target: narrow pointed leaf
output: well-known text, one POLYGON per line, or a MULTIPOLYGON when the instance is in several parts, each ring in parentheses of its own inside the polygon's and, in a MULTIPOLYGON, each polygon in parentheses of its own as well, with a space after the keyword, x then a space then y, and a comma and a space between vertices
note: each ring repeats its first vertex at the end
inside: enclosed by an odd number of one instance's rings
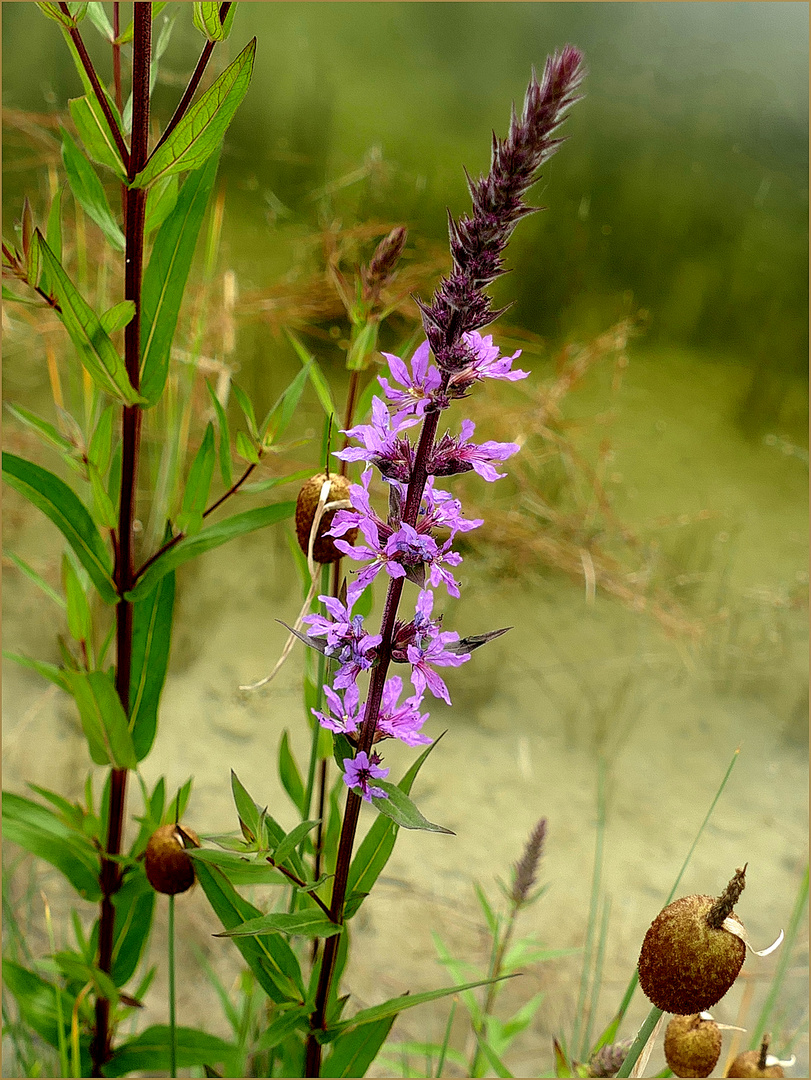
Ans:
POLYGON ((58 4, 49 2, 37 2, 38 8, 50 19, 59 23, 66 28, 70 29, 74 28, 75 23, 72 17, 62 12, 58 4))
POLYGON ((125 240, 123 232, 114 218, 101 182, 97 175, 68 132, 62 129, 62 158, 72 193, 89 217, 97 224, 116 251, 124 252, 125 240))
POLYGON ((87 9, 87 16, 99 32, 107 41, 112 42, 114 39, 114 32, 112 27, 101 3, 90 3, 87 9))
MULTIPOLYGON (((286 939, 278 934, 270 936, 235 938, 234 943, 260 984, 273 1002, 280 1003, 290 1001, 298 1003, 305 997, 299 964, 286 939)), ((197 860, 196 865, 198 880, 213 909, 225 928, 230 929, 237 925, 262 914, 259 910, 241 897, 231 885, 222 871, 197 860)))
POLYGON ((237 108, 246 94, 252 74, 256 43, 255 37, 201 98, 192 106, 167 139, 149 158, 145 167, 133 180, 131 187, 147 187, 161 177, 201 166, 218 147, 237 108))
POLYGON ((136 307, 134 301, 130 300, 126 300, 118 303, 107 310, 100 317, 100 321, 106 333, 111 334, 123 328, 131 321, 135 314, 136 307))
POLYGON ((278 772, 282 783, 297 810, 302 814, 306 813, 305 800, 305 788, 301 775, 290 748, 290 742, 287 730, 284 730, 279 748, 278 772))
POLYGON ((99 387, 130 406, 144 400, 130 383, 123 360, 94 312, 77 290, 37 228, 32 246, 37 245, 41 251, 43 264, 48 274, 52 290, 61 310, 60 316, 77 350, 80 360, 99 387))
POLYGON ((363 1077, 388 1036, 396 1018, 396 1015, 349 1030, 333 1042, 332 1051, 323 1064, 319 1076, 324 1077, 363 1077))
POLYGON ((137 760, 126 716, 111 678, 105 671, 76 671, 68 673, 68 680, 79 710, 80 716, 92 759, 98 764, 109 765, 120 768, 136 768, 137 760))
POLYGON ((214 154, 203 168, 194 171, 186 179, 176 199, 174 207, 161 226, 156 236, 143 280, 141 337, 142 343, 140 389, 149 404, 154 405, 162 394, 167 376, 171 346, 174 337, 183 296, 205 211, 217 172, 218 156, 214 154))
POLYGON ((29 658, 19 654, 4 650, 2 655, 23 667, 32 670, 69 693, 70 689, 68 682, 66 670, 56 665, 29 658))
POLYGON ((262 507, 236 515, 210 526, 205 527, 193 536, 185 538, 157 558, 144 573, 133 590, 126 594, 127 599, 137 601, 148 595, 164 575, 198 555, 217 547, 237 537, 279 522, 293 515, 296 506, 292 501, 262 507))
POLYGON ((272 913, 254 918, 216 935, 220 937, 236 937, 255 936, 280 933, 292 936, 327 937, 343 932, 343 926, 332 922, 320 911, 310 910, 293 913, 272 913))
POLYGON ((20 422, 33 431, 48 444, 55 448, 62 454, 74 454, 76 449, 73 443, 59 432, 54 425, 22 407, 6 404, 6 409, 20 422))
POLYGON ((179 527, 183 530, 182 513, 203 512, 207 503, 213 474, 215 458, 215 446, 213 425, 210 421, 206 427, 203 439, 190 469, 183 496, 181 514, 178 520, 179 527))
POLYGON ((81 642, 90 640, 91 622, 90 609, 86 595, 73 561, 72 557, 65 551, 62 558, 62 575, 67 604, 67 619, 69 632, 75 641, 81 642))
POLYGON ((339 415, 332 396, 328 383, 315 358, 292 332, 286 331, 287 336, 296 352, 303 366, 308 370, 310 380, 327 417, 339 415))
POLYGON ((115 604, 117 597, 112 572, 112 558, 89 512, 70 487, 48 470, 9 453, 3 453, 3 473, 7 483, 21 493, 51 519, 65 536, 105 602, 115 604))
POLYGON ((273 852, 273 860, 278 864, 283 864, 288 857, 292 854, 304 838, 319 824, 318 820, 307 820, 301 822, 289 833, 285 836, 273 852))
POLYGON ((218 452, 220 471, 225 487, 230 488, 233 482, 233 478, 231 458, 229 425, 226 412, 218 397, 216 392, 207 380, 206 386, 217 416, 219 441, 218 452))
MULTIPOLYGON (((67 1040, 70 1034, 70 1020, 74 1002, 71 995, 47 981, 36 973, 9 959, 4 959, 2 967, 3 982, 15 999, 23 1022, 34 1031, 52 1047, 59 1049, 60 1039, 67 1040)), ((88 1075, 91 1066, 88 1050, 89 1038, 85 1037, 80 1042, 81 1075, 88 1075)))
POLYGON ((149 190, 147 197, 145 224, 145 232, 148 236, 165 221, 176 205, 178 190, 178 183, 177 176, 172 175, 153 185, 149 190))
POLYGON ((224 36, 223 25, 220 21, 219 12, 219 2, 194 2, 193 7, 193 24, 210 41, 214 42, 223 40, 224 36))
POLYGON ((175 574, 171 572, 162 578, 155 589, 133 606, 132 665, 130 687, 130 726, 136 758, 139 762, 147 756, 152 746, 157 728, 158 708, 168 666, 175 592, 175 574))
POLYGON ((51 600, 64 611, 66 607, 65 599, 36 571, 18 555, 12 552, 3 551, 3 556, 19 569, 26 577, 51 600))
POLYGON ((265 861, 255 862, 232 851, 219 851, 212 849, 190 849, 189 854, 195 862, 200 861, 222 869, 232 886, 265 884, 288 885, 289 880, 265 861))
POLYGON ((68 104, 72 119, 88 155, 93 161, 112 170, 119 180, 126 181, 127 174, 107 120, 94 94, 70 100, 68 104))
MULTIPOLYGON (((169 1071, 172 1059, 171 1032, 169 1026, 156 1026, 149 1028, 130 1040, 119 1045, 104 1066, 104 1074, 109 1077, 124 1076, 134 1071, 152 1075, 169 1071)), ((204 1031, 178 1026, 175 1030, 175 1063, 178 1068, 188 1068, 216 1063, 234 1064, 239 1052, 238 1047, 204 1031)))
POLYGON ((111 403, 100 415, 89 444, 88 451, 88 458, 97 468, 101 476, 105 475, 110 467, 112 456, 113 424, 117 414, 117 408, 111 403))
POLYGON ((428 821, 421 813, 410 799, 396 786, 385 781, 374 781, 388 794, 387 798, 372 797, 372 802, 378 810, 397 824, 406 828, 436 832, 455 835, 452 831, 428 821))

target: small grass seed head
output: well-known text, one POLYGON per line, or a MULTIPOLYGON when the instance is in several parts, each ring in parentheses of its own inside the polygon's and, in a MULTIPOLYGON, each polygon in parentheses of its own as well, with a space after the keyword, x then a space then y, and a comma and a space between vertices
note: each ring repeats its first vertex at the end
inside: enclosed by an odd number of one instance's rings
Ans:
POLYGON ((193 862, 185 850, 186 847, 200 847, 199 837, 193 830, 173 824, 167 824, 160 827, 153 833, 148 842, 145 855, 145 869, 148 880, 156 891, 170 895, 178 894, 186 891, 194 884, 196 877, 193 862))
POLYGON ((768 1053, 770 1038, 768 1034, 764 1036, 759 1050, 748 1050, 738 1054, 732 1062, 725 1075, 729 1077, 785 1077, 783 1064, 793 1064, 794 1058, 789 1062, 782 1062, 768 1053))
MULTIPOLYGON (((319 473, 305 482, 301 488, 297 498, 295 519, 297 539, 303 552, 308 555, 310 536, 324 482, 329 480, 331 485, 326 503, 348 501, 350 484, 347 478, 339 474, 329 476, 325 473, 319 473)), ((313 559, 318 564, 331 564, 342 558, 343 553, 335 547, 333 539, 325 535, 331 526, 337 508, 325 512, 319 524, 313 544, 313 559)), ((351 529, 342 538, 352 545, 357 537, 357 529, 351 529)))
POLYGON ((692 895, 680 898, 669 905, 658 915, 646 933, 638 964, 639 984, 651 1002, 664 1011, 682 1015, 690 1015, 711 1008, 726 994, 740 972, 745 956, 745 942, 722 925, 728 917, 743 927, 731 909, 745 885, 745 867, 736 873, 719 899, 704 895, 692 895))
POLYGON ((712 1072, 720 1056, 722 1041, 721 1030, 708 1013, 698 1014, 678 1015, 672 1018, 666 1030, 664 1044, 665 1057, 668 1065, 677 1077, 708 1077, 712 1072))

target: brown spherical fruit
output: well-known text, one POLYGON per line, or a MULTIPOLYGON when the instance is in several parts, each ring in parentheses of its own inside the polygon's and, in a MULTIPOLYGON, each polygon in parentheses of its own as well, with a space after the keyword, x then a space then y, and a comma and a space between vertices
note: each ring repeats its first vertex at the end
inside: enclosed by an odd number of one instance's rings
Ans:
POLYGON ((697 1013, 711 1008, 726 994, 740 972, 745 956, 745 946, 742 940, 722 927, 716 928, 708 923, 708 916, 718 901, 711 896, 692 895, 675 900, 657 916, 645 936, 638 964, 640 986, 653 1004, 664 1011, 682 1015, 697 1013))
MULTIPOLYGON (((178 826, 174 824, 168 824, 160 827, 153 833, 147 845, 145 856, 145 869, 147 878, 155 890, 164 894, 173 895, 187 891, 195 883, 195 872, 193 862, 187 853, 178 826)), ((183 835, 194 847, 200 847, 199 837, 194 831, 184 826, 182 830, 183 835)))
POLYGON ((750 1050, 741 1053, 736 1056, 725 1075, 729 1077, 784 1077, 785 1073, 781 1065, 777 1064, 759 1066, 760 1052, 756 1050, 750 1050))
MULTIPOLYGON (((306 555, 309 550, 309 538, 324 482, 330 480, 330 488, 327 503, 349 499, 349 480, 344 476, 319 473, 305 482, 298 495, 295 516, 297 539, 302 550, 306 555)), ((324 534, 330 529, 336 510, 324 512, 315 537, 313 547, 314 561, 319 564, 330 564, 343 557, 343 553, 335 547, 333 539, 324 534)), ((353 545, 358 529, 351 529, 341 538, 353 545)))
POLYGON ((720 1056, 722 1041, 721 1032, 714 1020, 704 1019, 698 1014, 686 1016, 674 1016, 668 1025, 665 1035, 664 1050, 667 1063, 677 1077, 708 1077, 713 1070, 720 1056))

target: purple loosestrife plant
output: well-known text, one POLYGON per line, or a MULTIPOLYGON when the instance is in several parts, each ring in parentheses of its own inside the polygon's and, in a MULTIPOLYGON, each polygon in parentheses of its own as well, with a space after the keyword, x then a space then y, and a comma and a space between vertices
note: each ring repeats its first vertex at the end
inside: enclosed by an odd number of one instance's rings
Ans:
MULTIPOLYGON (((331 528, 338 548, 362 565, 349 591, 346 609, 330 611, 335 625, 314 617, 310 638, 324 637, 328 648, 342 648, 338 678, 345 691, 343 703, 329 686, 324 691, 334 715, 316 714, 321 724, 352 736, 357 753, 344 759, 344 780, 349 789, 339 845, 330 914, 333 921, 342 924, 348 874, 361 800, 374 800, 385 813, 386 789, 369 784, 384 775, 371 748, 382 737, 398 737, 412 745, 426 715, 418 712, 425 689, 449 702, 448 690, 434 667, 464 663, 471 655, 455 633, 441 631, 439 620, 432 619, 434 589, 444 584, 451 596, 459 596, 459 587, 448 568, 462 562, 452 546, 456 533, 481 524, 463 519, 458 502, 448 493, 435 489, 432 479, 474 470, 490 482, 500 477, 494 465, 519 450, 517 444, 472 443, 473 423, 464 419, 456 436, 449 431, 437 439, 440 414, 484 379, 516 380, 528 374, 511 368, 519 353, 504 357, 482 329, 499 316, 485 290, 506 268, 501 256, 517 223, 535 210, 522 201, 542 165, 562 144, 554 135, 575 97, 584 73, 580 51, 570 45, 548 59, 540 83, 533 71, 520 118, 513 109, 509 133, 503 141, 494 135, 489 174, 469 183, 473 213, 450 223, 451 272, 440 283, 430 304, 419 301, 427 340, 412 355, 410 370, 401 358, 389 355, 390 377, 379 379, 385 396, 373 399, 371 422, 347 429, 345 433, 362 444, 336 453, 343 461, 363 461, 376 468, 389 488, 388 514, 385 520, 373 510, 369 496, 370 473, 350 489, 351 511, 338 512, 331 528), (389 579, 379 636, 365 639, 361 623, 349 620, 351 606, 383 569, 389 579), (405 719, 395 723, 392 703, 400 696, 401 679, 386 679, 391 661, 409 664, 416 697, 407 700, 405 719), (405 624, 397 615, 406 578, 421 588, 413 619, 405 624), (370 683, 362 718, 356 681, 369 661, 370 683), (351 527, 359 527, 365 541, 354 548, 339 538, 351 527), (440 524, 450 529, 450 538, 437 541, 431 531, 440 524), (406 432, 420 423, 419 437, 413 443, 406 432)), ((326 939, 306 1055, 306 1076, 320 1075, 321 1045, 315 1033, 325 1028, 329 990, 337 953, 338 935, 326 939)))

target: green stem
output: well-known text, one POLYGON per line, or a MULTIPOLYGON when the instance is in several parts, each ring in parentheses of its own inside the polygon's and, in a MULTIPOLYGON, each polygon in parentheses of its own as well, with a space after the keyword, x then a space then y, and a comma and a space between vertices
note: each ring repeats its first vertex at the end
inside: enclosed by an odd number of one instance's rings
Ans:
MULTIPOLYGON (((493 954, 488 972, 488 979, 495 980, 501 975, 501 969, 506 952, 514 931, 516 918, 521 906, 513 901, 507 920, 507 924, 502 937, 495 940, 493 954)), ((470 1077, 476 1077, 481 1057, 481 1043, 485 1036, 486 1020, 493 1010, 499 987, 499 983, 491 982, 487 988, 480 1026, 474 1028, 478 1036, 476 1046, 470 1066, 470 1077)))
POLYGON ((622 1065, 616 1075, 618 1077, 629 1077, 635 1065, 663 1014, 662 1010, 653 1006, 638 1033, 622 1065))
POLYGON ((177 1077, 176 1052, 176 993, 175 970, 175 895, 169 895, 168 924, 168 964, 169 986, 169 1016, 170 1038, 170 1077, 177 1077))

